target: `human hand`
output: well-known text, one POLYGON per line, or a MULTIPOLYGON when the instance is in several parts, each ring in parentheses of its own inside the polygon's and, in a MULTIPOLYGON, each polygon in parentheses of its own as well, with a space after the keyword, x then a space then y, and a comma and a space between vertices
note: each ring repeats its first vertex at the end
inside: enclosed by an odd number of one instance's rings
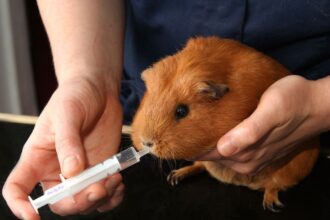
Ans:
MULTIPOLYGON (((39 181, 44 191, 53 186, 60 183, 59 174, 62 173, 66 178, 76 175, 86 168, 102 161, 116 152, 120 143, 122 120, 122 112, 117 96, 107 90, 100 80, 91 80, 84 77, 77 80, 71 80, 60 85, 53 95, 40 116, 31 135, 24 146, 18 163, 9 176, 3 189, 3 195, 9 207, 17 217, 25 219, 40 219, 28 200, 28 196, 39 181)), ((90 186, 76 195, 72 198, 66 198, 51 206, 51 210, 60 215, 66 215, 80 213, 86 213, 96 209, 100 211, 107 211, 118 205, 122 201, 124 187, 121 176, 117 174, 90 186)))
POLYGON ((251 174, 256 173, 275 160, 283 157, 294 150, 300 142, 329 129, 329 97, 327 89, 329 85, 329 76, 326 82, 310 81, 298 76, 288 76, 276 82, 266 90, 261 99, 257 108, 253 114, 223 136, 218 142, 215 150, 199 157, 198 160, 217 160, 226 166, 240 173, 247 174, 251 174), (327 83, 327 86, 322 85, 327 83))

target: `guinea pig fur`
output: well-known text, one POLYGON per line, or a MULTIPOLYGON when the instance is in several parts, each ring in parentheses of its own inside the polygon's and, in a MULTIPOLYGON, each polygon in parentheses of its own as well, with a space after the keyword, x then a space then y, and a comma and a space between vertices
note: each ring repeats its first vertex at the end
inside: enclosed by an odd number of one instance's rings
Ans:
MULTIPOLYGON (((290 73, 281 65, 269 57, 247 46, 232 40, 213 37, 197 37, 189 40, 185 48, 174 55, 164 58, 143 72, 142 77, 146 85, 146 91, 134 119, 132 126, 132 139, 135 146, 140 149, 146 146, 151 148, 151 152, 158 157, 165 159, 193 159, 214 149, 219 138, 250 115, 256 108, 262 94, 271 84, 290 73)), ((278 193, 296 184, 310 173, 317 158, 319 150, 319 143, 316 137, 301 144, 298 150, 279 160, 274 162, 254 176, 238 173, 222 165, 216 161, 196 161, 193 165, 184 167, 174 171, 167 177, 170 183, 174 184, 186 177, 205 170, 212 176, 222 182, 249 187, 251 189, 264 191, 263 207, 274 211, 273 205, 283 206, 278 197, 278 193)))

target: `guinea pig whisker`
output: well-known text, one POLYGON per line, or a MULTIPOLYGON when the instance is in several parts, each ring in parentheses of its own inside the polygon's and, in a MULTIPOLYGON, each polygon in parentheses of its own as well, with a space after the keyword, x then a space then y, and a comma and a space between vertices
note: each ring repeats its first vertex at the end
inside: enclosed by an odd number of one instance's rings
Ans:
POLYGON ((166 159, 166 162, 168 166, 170 169, 171 170, 173 170, 173 168, 172 164, 170 160, 166 159))
POLYGON ((158 158, 159 166, 159 172, 162 173, 163 171, 163 167, 162 166, 163 160, 160 158, 158 158))
POLYGON ((174 169, 177 169, 177 165, 175 157, 173 151, 170 151, 172 161, 174 162, 174 169))

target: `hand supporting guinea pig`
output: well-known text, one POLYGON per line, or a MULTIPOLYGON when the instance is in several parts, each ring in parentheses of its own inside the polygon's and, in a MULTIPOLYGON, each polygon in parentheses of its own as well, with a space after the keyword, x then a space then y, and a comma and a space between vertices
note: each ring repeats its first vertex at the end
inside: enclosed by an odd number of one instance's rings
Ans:
POLYGON ((266 90, 261 99, 257 108, 252 115, 239 124, 222 137, 220 139, 215 150, 208 153, 197 158, 199 160, 218 160, 224 165, 240 173, 247 174, 255 174, 273 161, 282 157, 295 150, 296 144, 312 136, 330 129, 330 95, 329 91, 330 85, 330 76, 314 81, 310 81, 298 76, 287 76, 276 82, 266 90))

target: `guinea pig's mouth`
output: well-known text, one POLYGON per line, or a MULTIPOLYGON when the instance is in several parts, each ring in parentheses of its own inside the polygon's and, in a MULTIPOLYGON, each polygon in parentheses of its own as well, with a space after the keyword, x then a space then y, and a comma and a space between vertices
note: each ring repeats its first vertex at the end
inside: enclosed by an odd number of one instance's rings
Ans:
POLYGON ((177 153, 179 152, 173 151, 173 148, 167 145, 165 145, 155 144, 155 145, 149 148, 150 149, 150 153, 154 156, 158 158, 167 160, 171 160, 184 159, 177 153))
POLYGON ((211 147, 206 147, 207 150, 201 150, 200 152, 192 154, 182 154, 182 153, 171 150, 171 148, 165 149, 167 150, 162 149, 158 149, 154 147, 151 149, 151 153, 155 156, 162 159, 172 159, 177 160, 196 161, 207 161, 212 160, 219 157, 219 153, 215 150, 217 148, 213 146, 211 147))
POLYGON ((159 149, 161 148, 157 146, 153 146, 155 147, 150 148, 150 153, 155 156, 161 159, 176 159, 174 155, 175 154, 171 154, 170 151, 165 150, 163 149, 159 149))
POLYGON ((187 154, 183 152, 174 150, 172 149, 177 149, 174 147, 157 145, 150 148, 150 153, 158 158, 162 159, 171 160, 185 160, 189 161, 208 160, 204 158, 204 157, 213 151, 214 147, 209 148, 205 148, 209 150, 203 151, 203 150, 199 153, 191 155, 192 154, 187 154))
POLYGON ((163 140, 153 140, 149 141, 144 141, 134 142, 136 143, 135 148, 139 150, 141 150, 146 147, 148 147, 151 155, 152 155, 160 159, 171 160, 184 160, 191 161, 206 160, 208 159, 203 156, 207 155, 215 149, 215 147, 206 147, 200 148, 198 149, 191 146, 178 146, 163 140), (189 149, 196 149, 194 150, 187 150, 189 149))
POLYGON ((143 148, 147 148, 149 149, 149 153, 154 156, 159 157, 158 153, 154 150, 158 147, 152 146, 153 147, 142 145, 144 144, 138 144, 133 146, 139 151, 143 149, 143 148))

